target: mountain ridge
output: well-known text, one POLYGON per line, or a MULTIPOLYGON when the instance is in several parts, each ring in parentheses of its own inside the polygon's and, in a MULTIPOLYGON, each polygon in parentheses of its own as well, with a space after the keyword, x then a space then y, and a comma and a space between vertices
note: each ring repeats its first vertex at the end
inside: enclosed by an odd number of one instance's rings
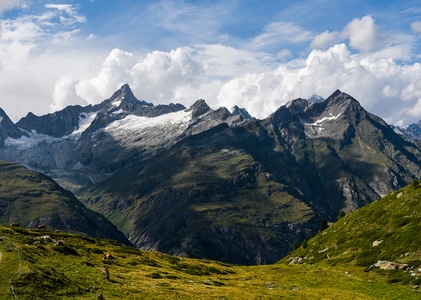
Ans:
POLYGON ((410 182, 421 175, 420 150, 397 134, 382 120, 364 110, 356 99, 338 90, 321 103, 311 103, 304 99, 297 99, 280 108, 266 119, 261 120, 251 119, 244 123, 236 126, 221 125, 183 139, 159 154, 137 163, 112 176, 101 184, 94 186, 83 198, 89 207, 106 215, 129 235, 135 245, 141 248, 194 257, 208 257, 214 254, 224 261, 246 264, 273 262, 289 252, 295 239, 304 240, 317 232, 319 223, 322 217, 334 222, 340 210, 351 212, 410 182), (111 208, 116 206, 123 209, 116 211, 111 208), (229 227, 225 222, 226 218, 231 220, 229 227), (173 232, 176 227, 179 233, 173 232))
POLYGON ((397 134, 380 118, 366 111, 355 98, 338 90, 322 102, 317 98, 315 102, 299 98, 289 102, 264 119, 247 118, 222 107, 214 110, 201 98, 188 109, 175 104, 160 107, 135 99, 128 86, 124 85, 94 111, 78 114, 79 128, 67 136, 55 137, 39 134, 35 128, 26 127, 27 137, 6 139, 4 147, 0 149, 0 156, 42 171, 50 175, 65 187, 70 187, 88 207, 108 217, 137 247, 174 254, 201 258, 205 257, 242 264, 258 264, 274 262, 291 250, 295 240, 302 241, 311 237, 317 232, 320 221, 324 218, 334 222, 341 210, 349 213, 407 184, 421 175, 421 152, 417 145, 397 134))

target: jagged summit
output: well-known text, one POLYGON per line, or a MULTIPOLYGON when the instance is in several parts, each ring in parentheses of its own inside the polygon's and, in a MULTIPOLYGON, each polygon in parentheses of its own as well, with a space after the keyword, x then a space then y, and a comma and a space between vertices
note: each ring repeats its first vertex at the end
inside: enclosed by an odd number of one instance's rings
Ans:
POLYGON ((231 113, 234 115, 238 115, 243 117, 247 119, 251 119, 252 117, 249 113, 245 108, 241 108, 236 105, 235 106, 231 108, 231 113))
POLYGON ((192 111, 192 117, 194 118, 204 114, 205 113, 211 110, 211 109, 208 105, 204 99, 198 99, 188 110, 188 111, 192 111))
POLYGON ((17 139, 26 134, 20 131, 17 126, 13 123, 4 111, 4 110, 0 108, 0 147, 4 146, 5 139, 9 137, 17 139))
POLYGON ((104 109, 109 112, 113 112, 119 110, 126 112, 135 112, 140 110, 144 107, 153 107, 154 105, 145 101, 137 99, 134 95, 129 85, 125 83, 121 88, 114 93, 110 99, 106 100, 110 104, 104 109))

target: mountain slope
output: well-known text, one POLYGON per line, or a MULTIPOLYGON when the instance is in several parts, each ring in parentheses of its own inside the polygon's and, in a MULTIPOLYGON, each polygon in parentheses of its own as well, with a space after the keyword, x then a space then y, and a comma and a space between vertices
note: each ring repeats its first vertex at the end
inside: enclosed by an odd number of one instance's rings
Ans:
POLYGON ((23 167, 13 163, 5 161, 0 161, 0 224, 20 223, 22 227, 36 227, 41 224, 46 224, 49 229, 54 229, 84 234, 94 237, 99 237, 113 239, 123 242, 128 243, 123 234, 117 230, 115 226, 102 216, 93 212, 87 208, 71 193, 62 188, 49 177, 40 173, 30 171, 23 167))
MULTIPOLYGON (((413 183, 382 198, 342 218, 325 230, 319 233, 290 255, 290 257, 308 257, 307 263, 314 263, 323 261, 332 265, 341 264, 351 264, 368 268, 379 260, 392 261, 398 263, 405 263, 418 268, 421 264, 421 204, 419 200, 421 196, 421 181, 415 179, 413 183)), ((282 261, 288 261, 287 257, 282 261)))
POLYGON ((270 117, 261 123, 272 138, 279 151, 287 151, 291 153, 296 164, 297 174, 298 179, 294 184, 302 187, 302 191, 307 191, 305 196, 320 205, 328 219, 334 219, 341 209, 350 212, 407 184, 414 178, 419 178, 421 174, 420 164, 421 152, 415 145, 405 140, 391 130, 387 124, 379 118, 365 111, 355 99, 344 93, 336 91, 322 103, 311 103, 302 99, 295 100, 288 106, 282 107, 270 117))
POLYGON ((176 145, 150 158, 121 171, 88 191, 84 197, 86 205, 105 215, 127 234, 135 245, 141 248, 161 251, 173 254, 212 258, 237 263, 270 263, 282 257, 291 250, 294 240, 302 241, 316 233, 321 219, 336 220, 340 210, 351 212, 410 182, 421 174, 420 152, 414 145, 395 133, 379 118, 365 111, 356 100, 344 93, 337 91, 323 102, 311 103, 304 99, 297 99, 279 109, 267 119, 261 120, 252 119, 243 124, 232 127, 221 125, 179 141, 176 145))
POLYGON ((0 107, 0 148, 4 147, 5 140, 10 137, 16 139, 20 138, 21 136, 25 135, 24 133, 20 131, 18 127, 13 123, 4 111, 0 107))
POLYGON ((168 147, 183 138, 203 131, 225 122, 229 124, 238 124, 244 122, 245 118, 240 114, 233 114, 224 108, 213 110, 203 100, 199 100, 187 110, 182 104, 154 105, 145 101, 136 99, 128 85, 124 85, 109 98, 94 106, 69 106, 58 112, 39 117, 30 113, 17 123, 22 132, 16 128, 21 135, 4 135, 5 147, 0 148, 0 158, 19 163, 49 175, 66 187, 75 191, 82 187, 104 180, 111 174, 124 167, 131 165, 168 147))
POLYGON ((259 163, 243 148, 240 141, 236 140, 232 129, 225 123, 203 133, 189 137, 178 143, 169 150, 115 174, 112 178, 97 185, 89 191, 89 195, 94 195, 86 203, 95 210, 105 215, 127 234, 135 245, 143 249, 150 249, 190 257, 203 257, 244 264, 273 262, 289 252, 288 240, 297 234, 296 229, 288 227, 294 222, 302 230, 311 226, 306 222, 315 216, 310 208, 290 194, 284 185, 274 182, 259 163))

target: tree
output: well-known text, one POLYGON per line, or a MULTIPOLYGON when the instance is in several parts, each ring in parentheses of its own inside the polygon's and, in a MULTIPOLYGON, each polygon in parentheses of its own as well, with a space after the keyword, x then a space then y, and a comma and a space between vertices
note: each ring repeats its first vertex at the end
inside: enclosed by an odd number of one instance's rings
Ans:
POLYGON ((339 215, 338 219, 339 219, 343 218, 346 214, 342 209, 339 213, 339 215))
POLYGON ((300 247, 300 243, 296 240, 294 240, 293 249, 294 250, 298 249, 300 247))
POLYGON ((323 218, 320 223, 320 227, 319 231, 321 232, 328 228, 329 227, 328 224, 327 220, 324 218, 323 218))

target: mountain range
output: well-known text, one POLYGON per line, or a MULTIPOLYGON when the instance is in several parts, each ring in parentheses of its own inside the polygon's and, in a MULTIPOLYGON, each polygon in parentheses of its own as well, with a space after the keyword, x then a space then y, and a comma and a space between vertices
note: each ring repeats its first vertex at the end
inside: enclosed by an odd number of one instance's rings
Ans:
POLYGON ((156 105, 135 98, 128 85, 124 85, 108 99, 95 106, 70 106, 58 112, 38 117, 30 113, 15 124, 1 110, 0 135, 0 158, 21 164, 33 170, 47 174, 64 187, 71 190, 88 208, 108 218, 136 247, 183 256, 214 259, 241 264, 271 263, 288 254, 296 240, 302 241, 316 234, 321 220, 335 221, 341 209, 347 214, 410 183, 421 175, 421 152, 418 146, 378 117, 368 112, 351 96, 338 90, 323 101, 296 99, 283 106, 263 120, 254 119, 244 110, 237 107, 230 111, 225 108, 211 109, 202 98, 186 109, 182 104, 156 105))

